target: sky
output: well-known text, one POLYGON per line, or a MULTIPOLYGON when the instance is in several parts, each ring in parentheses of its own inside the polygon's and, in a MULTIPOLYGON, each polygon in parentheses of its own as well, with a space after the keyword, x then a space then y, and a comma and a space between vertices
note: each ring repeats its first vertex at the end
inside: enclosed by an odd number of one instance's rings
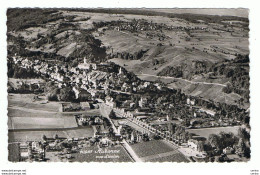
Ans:
POLYGON ((196 8, 189 9, 185 8, 171 8, 173 9, 167 8, 169 9, 145 9, 147 10, 158 11, 160 12, 175 13, 179 14, 184 13, 201 14, 209 15, 230 16, 235 16, 248 18, 249 10, 245 8, 198 8, 200 9, 196 8))

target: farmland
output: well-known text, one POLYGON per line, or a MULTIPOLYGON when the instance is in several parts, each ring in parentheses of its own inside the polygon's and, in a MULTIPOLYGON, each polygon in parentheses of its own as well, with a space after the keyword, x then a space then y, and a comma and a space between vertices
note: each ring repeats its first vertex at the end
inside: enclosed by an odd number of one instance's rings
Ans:
MULTIPOLYGON (((45 113, 48 112, 49 112, 53 113, 58 112, 59 103, 54 102, 46 103, 44 98, 39 101, 33 101, 34 94, 9 94, 8 97, 8 107, 12 107, 10 108, 16 107, 19 109, 24 108, 29 109, 36 110, 37 113, 41 112, 41 111, 45 113), (42 104, 43 103, 45 104, 42 104)), ((27 111, 26 109, 25 111, 27 111)), ((21 116, 23 116, 22 114, 21 116)))
POLYGON ((81 137, 92 137, 94 133, 92 127, 81 127, 83 128, 64 129, 42 129, 36 130, 30 129, 32 130, 27 130, 9 131, 8 135, 9 141, 10 142, 16 142, 35 141, 40 141, 42 140, 42 136, 44 135, 49 138, 53 138, 56 134, 60 137, 66 138, 81 137))
POLYGON ((83 113, 87 115, 98 115, 100 114, 98 109, 95 109, 86 111, 70 112, 66 112, 60 113, 59 110, 60 103, 58 102, 48 102, 46 101, 44 96, 37 96, 40 98, 36 101, 32 98, 36 95, 34 94, 15 94, 9 93, 8 96, 8 108, 11 110, 8 110, 8 117, 26 117, 24 116, 31 117, 37 117, 42 118, 47 117, 47 118, 51 116, 54 118, 59 117, 73 117, 74 114, 81 114, 83 113))
POLYGON ((78 126, 74 117, 69 117, 55 118, 51 117, 47 118, 48 117, 43 118, 37 117, 38 118, 26 117, 22 117, 24 118, 18 117, 10 117, 9 120, 9 129, 37 129, 56 128, 74 128, 78 126))
POLYGON ((228 133, 230 132, 234 134, 235 136, 238 132, 239 126, 233 126, 231 127, 225 127, 209 128, 193 129, 188 129, 187 131, 196 135, 196 136, 205 137, 203 138, 208 138, 210 134, 219 134, 220 132, 224 132, 228 133))
POLYGON ((177 148, 175 148, 171 145, 165 142, 160 140, 161 141, 156 140, 152 140, 152 141, 145 142, 141 142, 136 144, 131 145, 131 146, 137 155, 144 161, 151 162, 155 162, 163 160, 163 161, 170 162, 172 161, 177 162, 182 162, 186 161, 187 163, 187 160, 182 154, 177 151, 177 148))
POLYGON ((37 102, 33 100, 34 94, 8 94, 8 128, 10 129, 8 134, 9 136, 9 142, 25 141, 28 140, 32 141, 36 140, 38 141, 42 140, 42 136, 45 135, 48 137, 53 137, 56 133, 61 137, 70 137, 68 138, 77 137, 86 137, 93 136, 93 131, 92 127, 87 127, 77 128, 78 126, 75 119, 74 114, 80 114, 84 113, 90 115, 98 115, 100 110, 92 110, 85 112, 84 111, 78 112, 68 112, 62 113, 58 112, 59 103, 55 102, 50 102, 46 103, 45 100, 40 98, 37 102))
POLYGON ((9 152, 8 156, 8 160, 12 162, 19 162, 20 158, 19 145, 18 143, 12 143, 14 144, 9 144, 8 147, 9 152))

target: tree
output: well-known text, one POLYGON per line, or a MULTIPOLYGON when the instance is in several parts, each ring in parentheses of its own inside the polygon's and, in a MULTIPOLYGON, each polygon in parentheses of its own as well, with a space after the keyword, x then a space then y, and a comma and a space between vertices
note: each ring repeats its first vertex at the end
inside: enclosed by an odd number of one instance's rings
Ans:
POLYGON ((228 82, 226 86, 226 87, 223 88, 223 92, 227 93, 228 94, 232 92, 233 91, 232 84, 228 82))
POLYGON ((246 141, 249 141, 250 137, 250 135, 246 130, 245 128, 241 128, 241 126, 238 130, 238 137, 239 137, 246 141))
POLYGON ((46 135, 43 135, 42 138, 42 140, 46 141, 47 139, 46 135))
POLYGON ((59 138, 58 134, 56 134, 52 137, 55 139, 58 139, 59 138))
POLYGON ((208 140, 211 146, 211 147, 216 148, 218 148, 218 150, 220 146, 219 143, 220 139, 218 135, 214 134, 210 134, 208 140))
POLYGON ((60 94, 58 95, 58 99, 61 101, 71 101, 75 100, 75 95, 71 88, 67 87, 68 88, 63 88, 60 90, 60 94))
POLYGON ((109 113, 109 118, 114 119, 116 118, 116 114, 115 114, 114 110, 111 110, 110 115, 109 113))
POLYGON ((203 141, 199 141, 197 147, 198 151, 200 151, 201 152, 205 150, 204 147, 204 142, 203 141))
POLYGON ((246 150, 246 146, 242 138, 240 138, 238 144, 236 146, 236 154, 238 154, 240 156, 244 156, 246 150))

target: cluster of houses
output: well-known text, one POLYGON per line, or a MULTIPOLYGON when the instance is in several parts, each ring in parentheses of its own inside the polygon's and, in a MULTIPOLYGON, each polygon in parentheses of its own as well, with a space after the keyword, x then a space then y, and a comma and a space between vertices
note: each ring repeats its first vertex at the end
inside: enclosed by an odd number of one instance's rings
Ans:
POLYGON ((79 126, 84 126, 99 125, 103 125, 104 122, 102 117, 100 116, 88 116, 81 114, 79 115, 77 115, 76 118, 79 126))
POLYGON ((45 152, 44 145, 40 142, 35 141, 31 142, 23 142, 19 144, 20 160, 23 161, 43 161, 45 158, 45 152))
POLYGON ((112 25, 107 28, 109 29, 113 27, 114 30, 121 31, 126 30, 132 32, 147 31, 151 31, 170 30, 183 30, 181 31, 188 30, 197 30, 206 31, 209 29, 205 26, 200 25, 190 26, 180 26, 168 25, 161 23, 156 23, 151 21, 149 22, 143 19, 134 19, 130 22, 118 21, 113 21, 112 25))
POLYGON ((119 144, 119 140, 113 135, 113 136, 108 135, 109 131, 103 127, 103 129, 101 124, 104 121, 100 120, 101 121, 95 121, 97 125, 93 126, 94 131, 94 135, 92 137, 68 138, 58 137, 60 136, 56 135, 52 138, 48 138, 45 136, 43 136, 42 141, 31 141, 23 142, 19 143, 19 153, 20 161, 29 161, 27 162, 36 161, 54 161, 50 159, 52 159, 55 157, 61 160, 69 161, 74 158, 73 155, 75 153, 85 154, 93 148, 93 146, 99 148, 108 147, 112 147, 119 144), (49 156, 51 154, 54 156, 49 156), (99 128, 97 127, 101 127, 101 129, 99 128))

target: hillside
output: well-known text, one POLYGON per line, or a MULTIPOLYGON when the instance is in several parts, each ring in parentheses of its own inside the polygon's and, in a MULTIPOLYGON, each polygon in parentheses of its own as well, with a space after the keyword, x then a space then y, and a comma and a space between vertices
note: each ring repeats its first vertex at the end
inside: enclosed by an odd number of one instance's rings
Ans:
POLYGON ((34 59, 46 59, 57 62, 66 62, 69 64, 78 64, 85 57, 92 62, 111 61, 121 66, 137 75, 142 79, 152 81, 158 80, 164 82, 168 87, 181 90, 188 95, 200 97, 222 103, 235 104, 245 108, 249 107, 249 61, 244 63, 235 63, 234 61, 239 55, 244 56, 249 54, 248 41, 248 19, 243 17, 229 16, 201 15, 196 13, 192 14, 170 11, 154 10, 112 9, 10 9, 7 11, 8 19, 7 23, 8 29, 8 52, 10 57, 14 53, 34 59), (230 71, 234 68, 234 72, 230 71), (244 78, 236 78, 242 76, 244 78), (242 74, 237 73, 242 71, 242 74), (222 69, 226 70, 221 72, 222 69))

